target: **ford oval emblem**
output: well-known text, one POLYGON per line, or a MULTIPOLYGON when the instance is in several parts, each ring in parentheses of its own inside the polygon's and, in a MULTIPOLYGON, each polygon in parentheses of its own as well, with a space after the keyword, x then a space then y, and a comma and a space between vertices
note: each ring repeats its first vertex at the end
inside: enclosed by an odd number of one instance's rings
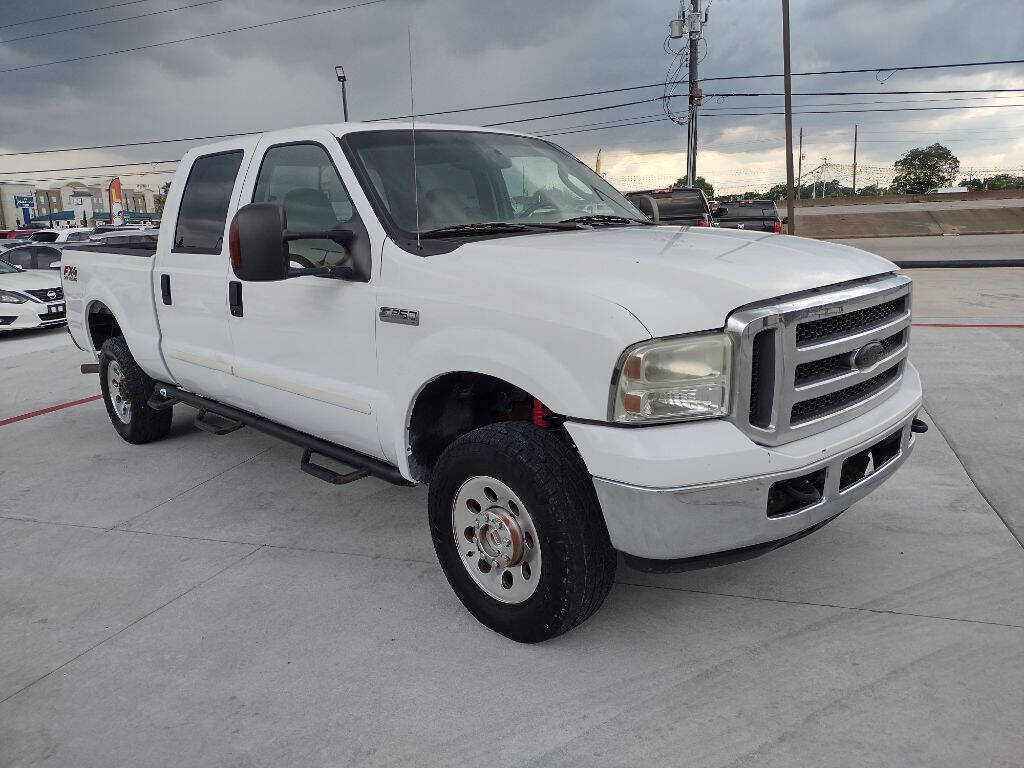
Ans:
POLYGON ((863 371, 871 368, 875 365, 885 356, 886 352, 885 348, 880 341, 875 340, 866 344, 862 347, 852 353, 851 360, 852 365, 855 369, 863 371))
POLYGON ((53 290, 49 290, 46 295, 47 295, 47 298, 52 300, 56 299, 57 295, 55 291, 53 290))

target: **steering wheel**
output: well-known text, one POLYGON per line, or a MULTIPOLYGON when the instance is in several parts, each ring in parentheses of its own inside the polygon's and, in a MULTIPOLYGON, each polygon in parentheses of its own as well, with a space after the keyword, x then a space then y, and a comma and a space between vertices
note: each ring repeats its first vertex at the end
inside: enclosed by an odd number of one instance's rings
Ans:
POLYGON ((297 262, 306 268, 317 268, 317 265, 312 261, 306 257, 298 254, 289 254, 289 260, 297 262))

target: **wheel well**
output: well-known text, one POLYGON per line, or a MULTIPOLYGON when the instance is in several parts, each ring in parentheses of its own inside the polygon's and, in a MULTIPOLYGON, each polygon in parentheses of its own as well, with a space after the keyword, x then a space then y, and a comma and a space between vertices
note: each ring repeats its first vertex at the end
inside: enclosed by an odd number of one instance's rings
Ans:
POLYGON ((88 330, 94 350, 99 352, 104 342, 111 338, 123 335, 117 320, 111 311, 101 302, 95 302, 90 306, 87 317, 88 330))
POLYGON ((534 405, 534 397, 522 389, 495 377, 471 372, 457 372, 443 375, 427 384, 417 396, 408 424, 408 440, 410 469, 414 479, 428 483, 434 467, 445 448, 461 436, 482 426, 503 421, 531 421, 534 405))

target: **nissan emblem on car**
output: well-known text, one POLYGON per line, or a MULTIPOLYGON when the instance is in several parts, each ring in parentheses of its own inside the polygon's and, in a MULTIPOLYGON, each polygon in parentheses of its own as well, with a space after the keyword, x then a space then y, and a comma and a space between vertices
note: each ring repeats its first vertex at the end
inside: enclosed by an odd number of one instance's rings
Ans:
POLYGON ((49 290, 46 295, 47 295, 47 298, 52 300, 57 298, 57 293, 53 290, 49 290))

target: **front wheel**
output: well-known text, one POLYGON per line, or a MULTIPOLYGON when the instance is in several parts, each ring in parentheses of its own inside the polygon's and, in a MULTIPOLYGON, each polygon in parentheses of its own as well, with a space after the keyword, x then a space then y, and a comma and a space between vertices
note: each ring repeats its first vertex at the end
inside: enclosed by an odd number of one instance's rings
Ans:
POLYGON ((519 421, 484 426, 457 439, 442 455, 434 469, 429 496, 430 531, 439 562, 456 595, 481 623, 515 641, 534 643, 562 634, 590 617, 604 601, 612 585, 616 561, 590 477, 571 445, 555 432, 519 421))

